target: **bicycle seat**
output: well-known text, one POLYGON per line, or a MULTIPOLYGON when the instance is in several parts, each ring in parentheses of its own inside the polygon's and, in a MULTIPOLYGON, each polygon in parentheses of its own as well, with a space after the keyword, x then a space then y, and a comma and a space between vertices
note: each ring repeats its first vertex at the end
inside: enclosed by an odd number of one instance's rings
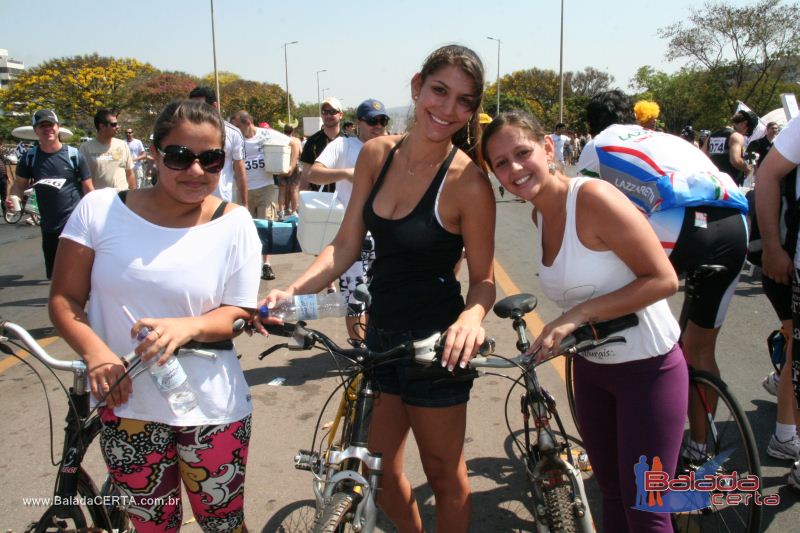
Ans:
POLYGON ((710 264, 703 264, 694 269, 688 273, 688 277, 691 277, 695 279, 705 279, 717 274, 719 274, 727 271, 727 267, 722 265, 710 264))
POLYGON ((537 298, 533 295, 525 293, 509 296, 501 300, 494 305, 493 310, 496 315, 501 318, 508 318, 514 315, 521 316, 535 309, 538 303, 537 298))

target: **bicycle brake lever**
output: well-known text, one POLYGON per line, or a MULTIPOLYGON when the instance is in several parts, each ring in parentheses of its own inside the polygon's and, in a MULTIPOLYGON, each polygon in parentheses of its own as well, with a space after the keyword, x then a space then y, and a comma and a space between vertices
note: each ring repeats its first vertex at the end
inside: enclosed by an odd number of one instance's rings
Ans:
POLYGON ((626 343, 625 337, 619 336, 612 336, 598 341, 590 339, 578 343, 567 351, 568 354, 573 355, 589 350, 601 347, 608 344, 615 343, 626 343))
POLYGON ((269 355, 274 352, 280 349, 289 347, 288 343, 284 343, 280 344, 274 345, 267 349, 263 351, 258 355, 258 360, 262 360, 269 355))

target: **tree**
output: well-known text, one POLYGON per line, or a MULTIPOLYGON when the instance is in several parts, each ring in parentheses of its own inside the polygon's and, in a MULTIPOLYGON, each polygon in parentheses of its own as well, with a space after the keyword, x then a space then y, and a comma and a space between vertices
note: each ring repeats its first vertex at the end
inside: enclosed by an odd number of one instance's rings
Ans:
POLYGON ((195 77, 182 72, 156 72, 140 76, 130 81, 127 89, 130 95, 127 105, 127 112, 124 120, 126 124, 134 129, 137 137, 146 138, 151 133, 156 119, 165 106, 170 102, 177 99, 187 98, 190 91, 199 84, 199 80, 195 77))
POLYGON ((106 108, 118 113, 127 107, 128 99, 127 82, 144 74, 155 72, 154 67, 134 59, 115 59, 94 54, 49 60, 20 74, 9 88, 0 94, 0 105, 7 111, 30 113, 40 108, 53 108, 67 122, 87 126, 97 109, 106 108))
POLYGON ((591 67, 586 67, 583 72, 569 73, 570 85, 572 94, 590 98, 599 93, 610 89, 614 81, 615 77, 607 73, 591 67))
POLYGON ((286 93, 279 85, 239 79, 223 86, 220 90, 223 96, 221 109, 223 116, 227 117, 241 110, 245 110, 253 117, 255 124, 264 121, 274 124, 280 119, 286 119, 286 93))
POLYGON ((724 99, 728 115, 735 110, 737 100, 742 100, 758 112, 766 112, 770 102, 774 102, 783 84, 788 81, 796 81, 798 74, 798 55, 800 51, 800 7, 796 4, 785 4, 780 0, 760 0, 751 6, 733 7, 721 2, 708 2, 700 9, 692 9, 687 20, 659 29, 659 36, 669 40, 667 55, 668 60, 688 58, 690 67, 706 71, 709 75, 707 82, 714 84, 724 99))

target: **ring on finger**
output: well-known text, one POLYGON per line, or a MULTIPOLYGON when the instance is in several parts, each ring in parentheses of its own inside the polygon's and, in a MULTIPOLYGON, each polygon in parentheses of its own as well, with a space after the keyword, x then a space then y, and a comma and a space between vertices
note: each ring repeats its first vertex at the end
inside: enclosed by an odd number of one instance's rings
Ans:
POLYGON ((155 332, 157 336, 157 337, 159 340, 162 335, 162 332, 158 330, 155 330, 155 332))

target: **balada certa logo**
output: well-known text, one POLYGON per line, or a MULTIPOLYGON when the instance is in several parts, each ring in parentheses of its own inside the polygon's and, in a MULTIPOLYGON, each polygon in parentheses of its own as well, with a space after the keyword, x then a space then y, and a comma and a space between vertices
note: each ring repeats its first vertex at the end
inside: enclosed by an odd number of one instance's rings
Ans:
POLYGON ((753 501, 756 505, 777 506, 780 502, 780 494, 762 495, 760 489, 761 480, 755 475, 740 476, 737 472, 723 473, 722 466, 734 450, 726 450, 701 466, 696 470, 677 475, 673 478, 666 472, 662 470, 662 464, 658 456, 653 457, 652 465, 648 464, 646 456, 642 455, 634 466, 637 494, 634 509, 651 512, 665 513, 688 512, 709 508, 739 505, 748 505, 753 501))

